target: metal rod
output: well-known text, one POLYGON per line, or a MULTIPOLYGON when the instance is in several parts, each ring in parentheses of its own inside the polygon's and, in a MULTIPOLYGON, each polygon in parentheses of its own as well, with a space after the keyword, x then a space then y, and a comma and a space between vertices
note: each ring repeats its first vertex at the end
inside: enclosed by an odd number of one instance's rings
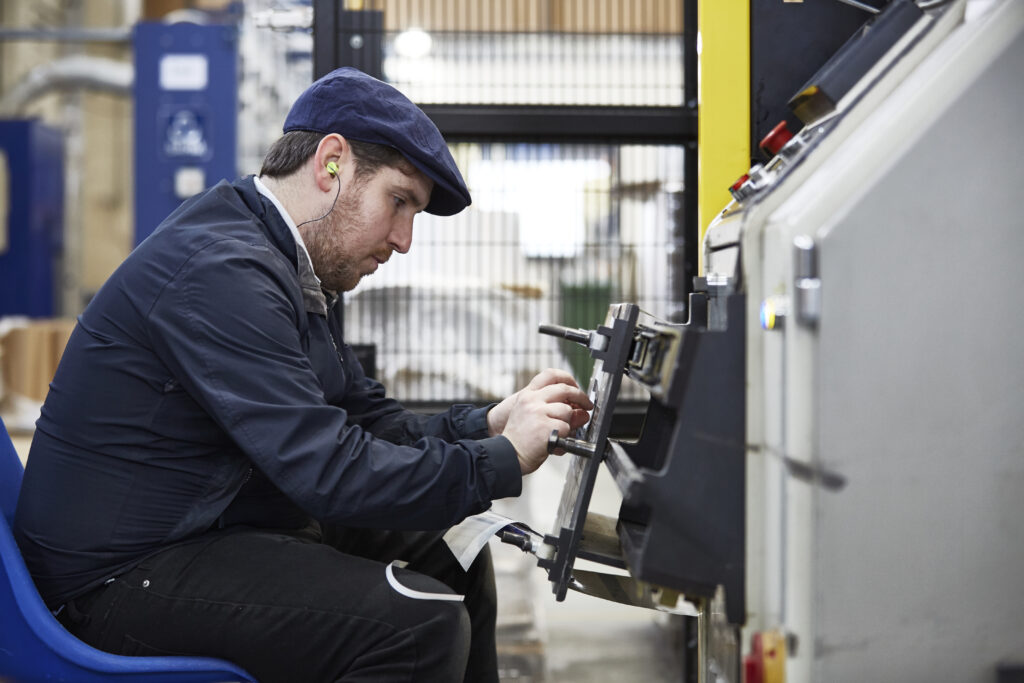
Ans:
POLYGON ((588 345, 590 341, 590 331, 581 329, 569 328, 557 325, 543 324, 538 327, 538 333, 559 337, 585 345, 588 345))
POLYGON ((879 9, 865 3, 861 2, 858 0, 837 0, 843 3, 868 12, 874 14, 879 14, 879 9))
POLYGON ((76 28, 38 29, 0 28, 0 41, 46 41, 69 42, 127 42, 131 40, 132 32, 131 28, 76 28))

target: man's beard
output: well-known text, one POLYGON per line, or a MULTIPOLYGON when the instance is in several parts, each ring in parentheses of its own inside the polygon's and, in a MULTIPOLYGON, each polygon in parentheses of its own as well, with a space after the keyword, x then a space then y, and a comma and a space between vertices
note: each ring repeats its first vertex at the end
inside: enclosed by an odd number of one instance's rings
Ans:
POLYGON ((323 219, 300 226, 299 231, 310 257, 314 272, 320 280, 322 287, 333 292, 350 291, 357 285, 362 276, 347 247, 348 236, 365 228, 365 221, 362 214, 362 203, 357 194, 358 188, 352 188, 339 196, 334 209, 323 219))

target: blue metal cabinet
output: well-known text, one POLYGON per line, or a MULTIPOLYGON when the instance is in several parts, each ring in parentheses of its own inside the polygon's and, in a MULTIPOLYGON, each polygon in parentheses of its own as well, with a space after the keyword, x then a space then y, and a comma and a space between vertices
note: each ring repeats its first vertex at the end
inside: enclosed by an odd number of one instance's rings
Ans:
POLYGON ((60 132, 35 120, 1 120, 0 128, 0 180, 5 186, 0 191, 6 205, 0 208, 0 292, 0 315, 24 315, 34 317, 48 317, 54 315, 55 301, 54 279, 63 241, 63 141, 60 132))
POLYGON ((144 22, 136 25, 134 36, 135 64, 135 244, 140 243, 186 198, 225 179, 232 179, 236 176, 238 63, 237 52, 237 28, 232 25, 165 24, 144 22))

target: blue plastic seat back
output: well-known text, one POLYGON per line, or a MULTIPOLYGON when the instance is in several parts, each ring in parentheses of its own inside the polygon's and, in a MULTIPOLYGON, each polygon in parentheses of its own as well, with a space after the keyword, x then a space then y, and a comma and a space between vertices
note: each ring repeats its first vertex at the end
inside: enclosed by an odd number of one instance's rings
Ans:
POLYGON ((237 681, 254 682, 254 678, 241 669, 225 661, 201 657, 130 657, 115 655, 92 648, 70 634, 49 612, 38 593, 14 540, 11 527, 23 473, 23 467, 4 425, 0 419, 0 516, 0 681, 65 681, 83 683, 118 681, 202 683, 237 681))
POLYGON ((0 510, 8 523, 12 524, 18 494, 21 484, 23 472, 23 467, 11 440, 1 419, 0 422, 0 462, 0 510))

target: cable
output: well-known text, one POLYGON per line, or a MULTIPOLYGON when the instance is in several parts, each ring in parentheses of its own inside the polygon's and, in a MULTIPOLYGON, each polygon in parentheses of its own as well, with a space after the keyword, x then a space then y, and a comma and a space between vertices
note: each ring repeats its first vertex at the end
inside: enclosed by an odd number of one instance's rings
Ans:
POLYGON ((340 178, 337 178, 338 182, 334 199, 331 206, 327 212, 320 217, 308 220, 298 224, 296 228, 300 227, 309 223, 316 222, 324 219, 332 213, 336 205, 340 192, 340 178))

